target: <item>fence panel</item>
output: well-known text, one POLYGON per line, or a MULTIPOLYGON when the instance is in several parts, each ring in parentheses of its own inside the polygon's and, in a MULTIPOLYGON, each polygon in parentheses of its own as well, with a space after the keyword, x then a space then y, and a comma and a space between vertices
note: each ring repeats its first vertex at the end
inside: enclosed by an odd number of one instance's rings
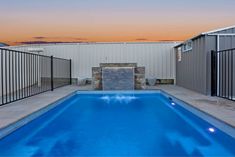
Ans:
POLYGON ((235 49, 229 49, 221 51, 215 52, 217 51, 212 51, 211 60, 211 78, 212 78, 211 82, 212 82, 211 86, 211 90, 212 96, 216 96, 232 100, 235 100, 235 70, 234 66, 235 66, 234 62, 235 56, 235 49))
POLYGON ((12 50, 0 48, 0 106, 6 104, 19 100, 47 91, 52 90, 55 88, 70 84, 71 82, 71 60, 67 60, 41 55, 12 50), (58 64, 58 66, 53 64, 53 63, 58 64), (55 73, 52 72, 55 71, 55 73))
POLYGON ((70 60, 59 58, 54 57, 53 60, 53 88, 56 88, 71 84, 71 60, 70 60))

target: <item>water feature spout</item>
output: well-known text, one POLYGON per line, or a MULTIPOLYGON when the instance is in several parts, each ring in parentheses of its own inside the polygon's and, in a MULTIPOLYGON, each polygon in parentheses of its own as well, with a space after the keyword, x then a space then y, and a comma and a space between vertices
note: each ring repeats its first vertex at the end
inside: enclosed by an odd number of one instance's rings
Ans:
POLYGON ((107 103, 109 103, 107 104, 114 102, 112 103, 120 102, 118 103, 123 103, 127 104, 133 101, 133 100, 137 100, 135 99, 139 98, 133 95, 115 95, 113 96, 105 95, 100 98, 107 103))

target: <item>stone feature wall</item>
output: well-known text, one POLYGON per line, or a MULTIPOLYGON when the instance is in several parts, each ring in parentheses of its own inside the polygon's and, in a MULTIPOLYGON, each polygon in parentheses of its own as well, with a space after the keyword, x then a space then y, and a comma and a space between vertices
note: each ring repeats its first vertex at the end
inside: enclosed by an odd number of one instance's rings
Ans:
POLYGON ((135 70, 135 89, 139 90, 140 89, 145 89, 146 82, 145 75, 145 67, 136 67, 135 70))
POLYGON ((135 89, 138 90, 145 89, 145 83, 146 85, 145 78, 145 67, 137 67, 137 64, 135 63, 102 63, 101 62, 100 67, 93 67, 92 70, 92 83, 93 89, 98 90, 105 90, 108 88, 104 87, 103 89, 102 81, 103 83, 102 77, 104 74, 109 76, 105 78, 110 80, 105 80, 103 81, 108 81, 109 87, 112 90, 130 90, 131 87, 133 89, 130 84, 134 85, 134 88, 135 89), (120 69, 118 68, 122 69, 120 71, 116 71, 116 73, 115 74, 115 69, 120 69), (105 69, 114 69, 110 71, 105 71, 105 69), (129 82, 131 79, 132 78, 132 82, 133 81, 134 78, 134 84, 131 82, 129 82), (131 71, 135 73, 132 75, 131 75, 131 71), (129 69, 130 70, 125 70, 125 69, 129 69), (103 72, 104 72, 106 73, 103 74, 103 72), (113 81, 116 80, 115 82, 113 81))
POLYGON ((103 67, 102 70, 102 84, 103 90, 131 90, 135 89, 134 82, 134 68, 132 67, 103 67))
POLYGON ((93 89, 101 90, 102 88, 102 68, 98 67, 92 67, 92 83, 93 89))
POLYGON ((137 63, 100 63, 100 67, 137 67, 137 63))

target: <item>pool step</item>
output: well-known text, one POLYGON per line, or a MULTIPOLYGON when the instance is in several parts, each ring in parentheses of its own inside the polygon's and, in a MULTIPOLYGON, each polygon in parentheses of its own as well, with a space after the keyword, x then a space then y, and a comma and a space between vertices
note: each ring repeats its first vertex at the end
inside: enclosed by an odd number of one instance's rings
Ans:
POLYGON ((207 146, 200 145, 202 144, 198 143, 199 142, 190 137, 186 137, 181 135, 181 134, 174 132, 172 133, 168 133, 167 135, 168 139, 172 145, 177 146, 175 145, 180 144, 188 155, 193 155, 194 153, 198 153, 202 155, 202 156, 206 156, 211 155, 211 156, 216 155, 224 155, 228 156, 233 154, 224 154, 229 152, 223 148, 220 144, 213 142, 209 143, 211 144, 207 146))
POLYGON ((174 144, 174 146, 178 144, 181 145, 186 152, 186 153, 190 155, 191 154, 194 152, 198 145, 197 141, 196 141, 193 139, 189 137, 184 137, 178 133, 175 132, 167 134, 168 139, 173 146, 174 144))

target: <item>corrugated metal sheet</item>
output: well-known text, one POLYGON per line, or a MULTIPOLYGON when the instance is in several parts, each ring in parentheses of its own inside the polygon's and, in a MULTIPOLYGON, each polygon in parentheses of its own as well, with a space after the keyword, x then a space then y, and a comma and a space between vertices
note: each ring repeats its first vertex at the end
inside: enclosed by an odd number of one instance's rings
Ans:
POLYGON ((221 36, 219 37, 220 41, 219 40, 220 46, 220 50, 231 49, 231 48, 235 48, 235 35, 233 36, 221 36))
POLYGON ((205 44, 206 48, 205 46, 205 52, 207 55, 207 77, 206 75, 207 83, 207 92, 206 90, 207 95, 210 95, 211 93, 211 51, 214 50, 214 52, 217 48, 217 37, 215 36, 206 36, 205 44))
MULTIPOLYGON (((193 49, 190 51, 183 53, 182 54, 181 62, 177 61, 176 66, 176 84, 189 89, 208 95, 210 95, 211 91, 211 51, 213 50, 215 51, 217 47, 217 41, 216 36, 205 35, 193 40, 193 49)), ((219 46, 220 50, 235 48, 235 36, 220 36, 219 39, 219 46)), ((220 33, 233 33, 234 29, 228 29, 230 30, 221 31, 220 33)))
POLYGON ((28 47, 40 47, 44 48, 44 54, 63 58, 72 59, 72 77, 76 78, 81 77, 86 77, 91 78, 91 68, 99 65, 99 63, 127 63, 129 62, 134 63, 138 63, 138 66, 146 66, 146 78, 153 77, 160 79, 175 79, 175 55, 173 47, 179 43, 172 42, 160 42, 158 43, 102 43, 80 44, 65 44, 43 45, 37 45, 25 46, 11 47, 11 48, 20 50, 24 51, 28 51, 28 47))
POLYGON ((220 31, 215 32, 215 33, 222 34, 231 33, 235 33, 235 27, 234 27, 232 28, 231 28, 220 31))
POLYGON ((205 37, 201 37, 193 41, 193 49, 189 51, 185 52, 182 52, 182 57, 181 62, 177 61, 176 66, 176 81, 177 85, 202 93, 206 94, 206 54, 204 48, 205 50, 205 37))

